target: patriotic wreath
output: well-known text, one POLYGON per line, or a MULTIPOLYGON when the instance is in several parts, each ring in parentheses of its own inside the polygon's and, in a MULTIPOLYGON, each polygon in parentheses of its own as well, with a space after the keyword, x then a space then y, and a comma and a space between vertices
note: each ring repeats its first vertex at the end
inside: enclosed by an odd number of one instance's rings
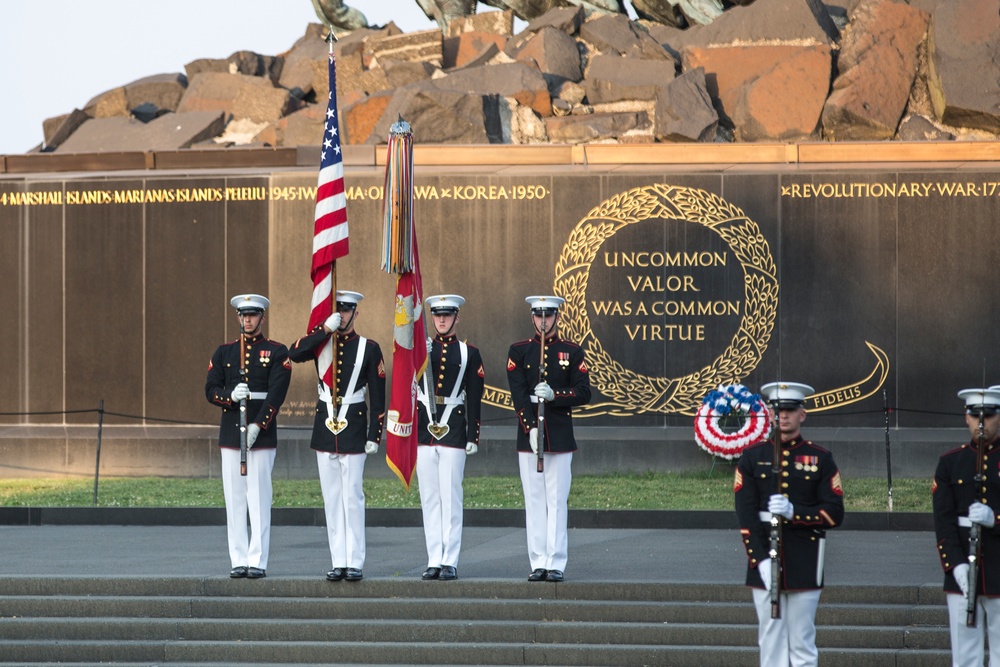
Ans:
POLYGON ((699 446, 710 454, 730 460, 739 456, 745 448, 768 437, 770 430, 770 422, 765 403, 759 395, 752 393, 742 384, 720 386, 707 394, 696 414, 694 425, 695 438, 699 446))

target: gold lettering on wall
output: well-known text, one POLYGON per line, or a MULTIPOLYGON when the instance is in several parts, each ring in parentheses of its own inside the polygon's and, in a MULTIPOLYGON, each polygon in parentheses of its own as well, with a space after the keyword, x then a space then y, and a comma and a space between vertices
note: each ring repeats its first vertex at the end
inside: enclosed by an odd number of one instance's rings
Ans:
MULTIPOLYGON (((0 206, 36 206, 141 204, 154 203, 168 204, 177 203, 237 201, 316 201, 317 186, 250 186, 244 187, 107 189, 69 189, 65 191, 29 192, 0 192, 0 206)), ((552 192, 545 186, 537 184, 520 184, 516 185, 469 185, 448 187, 430 186, 415 186, 415 198, 420 200, 499 201, 546 199, 552 192)), ((383 200, 383 186, 354 186, 346 188, 344 195, 348 201, 383 200)))
POLYGON ((835 182, 799 183, 781 186, 781 197, 796 199, 892 198, 941 198, 996 197, 1000 196, 1000 181, 962 182, 951 182, 938 181, 925 183, 917 182, 835 182))

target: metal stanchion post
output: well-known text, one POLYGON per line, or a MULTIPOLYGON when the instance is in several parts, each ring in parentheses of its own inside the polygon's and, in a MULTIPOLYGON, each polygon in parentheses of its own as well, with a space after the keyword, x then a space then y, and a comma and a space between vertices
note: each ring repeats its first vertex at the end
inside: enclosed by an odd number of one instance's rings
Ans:
POLYGON ((104 400, 100 399, 98 414, 98 425, 95 470, 93 496, 93 503, 96 507, 98 503, 98 491, 99 471, 101 450, 104 407, 104 400))

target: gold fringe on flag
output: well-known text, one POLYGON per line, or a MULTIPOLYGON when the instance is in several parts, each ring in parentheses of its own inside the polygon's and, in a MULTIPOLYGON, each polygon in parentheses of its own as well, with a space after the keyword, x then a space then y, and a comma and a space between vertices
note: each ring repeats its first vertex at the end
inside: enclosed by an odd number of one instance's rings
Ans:
POLYGON ((400 117, 392 126, 389 132, 383 203, 383 236, 381 268, 388 273, 403 274, 414 270, 413 179, 413 163, 412 132, 409 124, 400 117))

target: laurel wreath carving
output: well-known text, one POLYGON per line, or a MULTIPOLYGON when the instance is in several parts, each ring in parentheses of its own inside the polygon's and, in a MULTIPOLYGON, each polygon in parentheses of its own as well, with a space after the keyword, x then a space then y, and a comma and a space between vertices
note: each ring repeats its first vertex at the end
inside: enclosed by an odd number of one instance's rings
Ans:
POLYGON ((775 265, 769 247, 758 226, 739 209, 716 195, 700 189, 658 184, 634 188, 605 200, 580 221, 571 233, 556 265, 555 294, 566 299, 560 324, 566 336, 584 346, 591 368, 591 379, 595 387, 618 406, 617 414, 628 415, 649 412, 694 415, 706 393, 721 384, 736 384, 759 364, 767 347, 777 314, 778 288, 775 265), (710 364, 686 376, 675 378, 645 376, 626 368, 610 356, 592 330, 586 305, 586 295, 591 264, 605 241, 627 225, 642 223, 649 220, 680 220, 699 224, 719 235, 743 267, 745 304, 739 327, 726 350, 710 364))

